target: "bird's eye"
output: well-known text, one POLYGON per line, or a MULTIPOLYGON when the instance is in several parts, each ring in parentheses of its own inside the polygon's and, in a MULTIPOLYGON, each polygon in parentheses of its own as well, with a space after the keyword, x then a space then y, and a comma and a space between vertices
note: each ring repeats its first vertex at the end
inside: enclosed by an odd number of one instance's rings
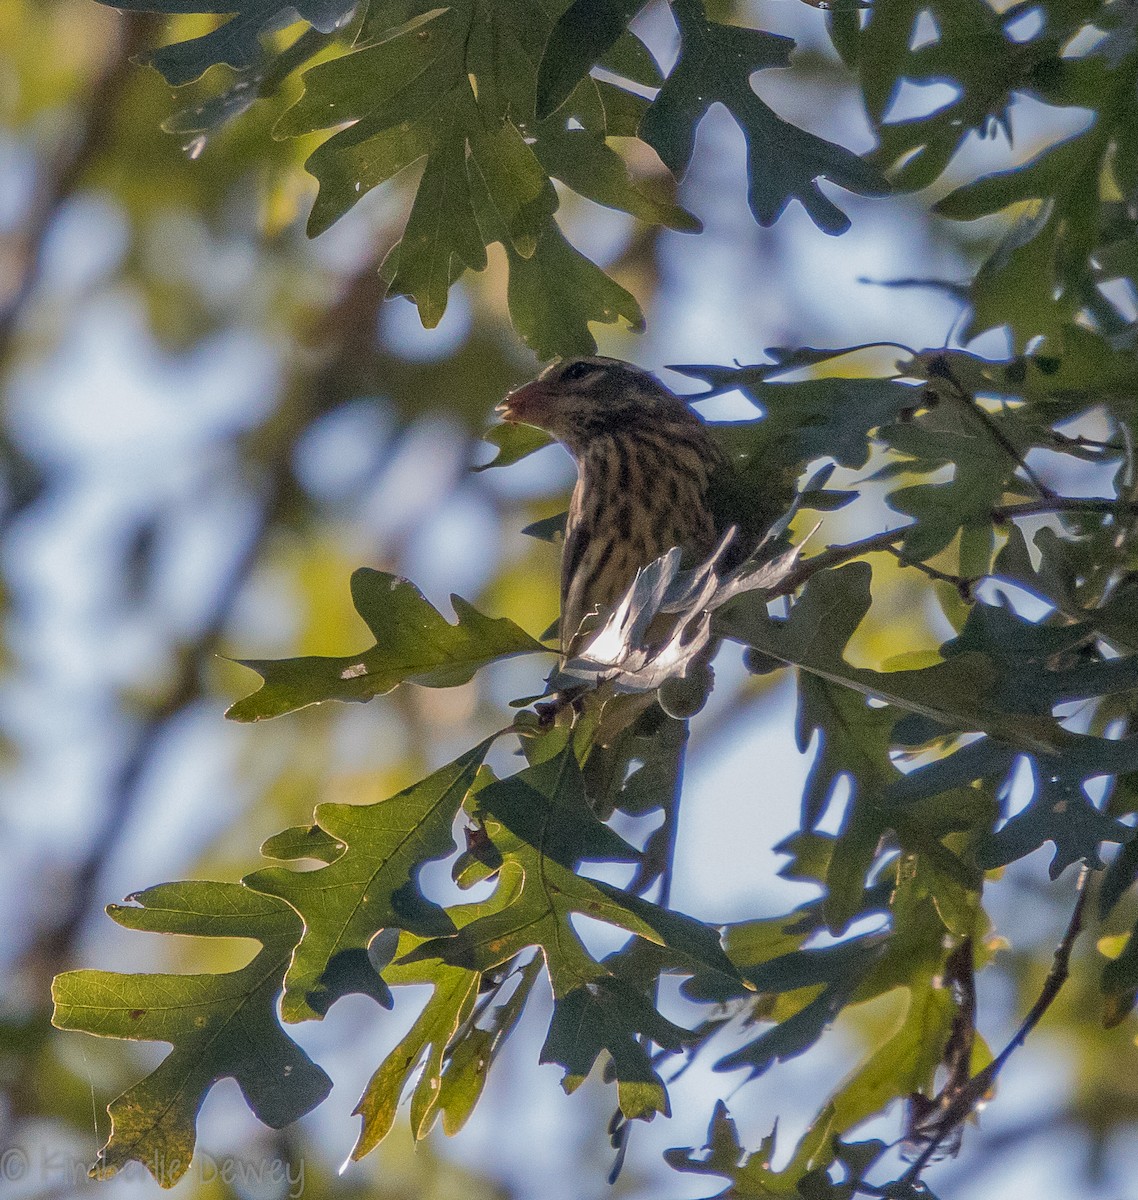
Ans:
POLYGON ((595 365, 583 360, 579 360, 568 365, 562 374, 561 380, 573 382, 581 380, 596 370, 595 365))

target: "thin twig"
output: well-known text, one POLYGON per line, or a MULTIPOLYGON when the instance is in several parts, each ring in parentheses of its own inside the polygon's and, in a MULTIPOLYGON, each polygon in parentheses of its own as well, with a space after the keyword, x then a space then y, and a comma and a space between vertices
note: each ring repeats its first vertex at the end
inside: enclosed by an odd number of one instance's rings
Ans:
POLYGON ((951 388, 950 398, 957 400, 983 427, 988 434, 1012 461, 1021 469, 1028 480, 1044 500, 1055 500, 1055 493, 1037 474, 1029 465, 1018 449, 1007 437, 987 412, 977 403, 974 395, 958 380, 945 355, 938 355, 928 360, 928 377, 944 380, 951 388))
POLYGON ((1081 929, 1088 892, 1089 870, 1084 864, 1076 886, 1077 896, 1066 930, 1055 951, 1052 966, 1037 999, 1016 1032, 1001 1052, 985 1067, 947 1099, 943 1115, 922 1152, 898 1182, 904 1186, 916 1186, 920 1175, 946 1137, 968 1116, 990 1091, 1002 1069, 1014 1051, 1023 1044, 1053 1003, 1069 975, 1069 965, 1074 944, 1081 929))
POLYGON ((1076 887, 1076 901, 1066 930, 1055 951, 1051 968, 1039 995, 1020 1027, 1002 1051, 976 1078, 991 1084, 1013 1052, 1022 1045, 1055 1000, 1069 975, 1070 960, 1075 940, 1082 928, 1083 916, 1089 893, 1088 885, 1091 870, 1085 865, 1081 868, 1076 887))
POLYGON ((971 602, 973 589, 978 581, 976 577, 965 577, 941 571, 924 562, 918 561, 907 563, 903 561, 901 551, 895 546, 889 546, 889 552, 902 561, 902 565, 910 566, 936 581, 944 582, 952 585, 966 603, 971 602))
POLYGON ((996 522, 1004 522, 1021 517, 1060 512, 1079 512, 1134 516, 1138 514, 1138 502, 1103 498, 1090 498, 1054 496, 1046 500, 1033 501, 992 507, 991 516, 996 522))
POLYGON ((906 527, 882 532, 849 544, 831 547, 819 554, 800 562, 792 572, 768 593, 769 598, 792 594, 815 574, 844 564, 871 553, 886 551, 904 538, 910 527, 906 527))
POLYGON ((1109 451, 1125 452, 1125 445, 1122 441, 1104 440, 1090 438, 1083 435, 1071 436, 1056 430, 1052 429, 1047 431, 1047 438, 1055 444, 1067 450, 1090 449, 1109 451))
MULTIPOLYGON (((789 575, 767 593, 770 599, 791 594, 817 573, 839 566, 875 552, 891 552, 913 527, 909 525, 892 530, 883 531, 853 543, 831 547, 819 554, 801 561, 789 575)), ((996 506, 991 509, 992 519, 999 524, 1019 518, 1058 512, 1075 512, 1138 515, 1138 501, 1122 501, 1106 499, 1056 496, 1050 499, 996 506)), ((957 583, 957 576, 944 576, 948 582, 957 583)))
POLYGON ((1056 498, 1056 494, 1038 475, 1029 465, 1024 457, 1002 431, 988 413, 983 410, 976 402, 975 397, 967 394, 962 398, 968 409, 979 421, 992 438, 1021 469, 1026 477, 1044 500, 1052 500, 1056 498))

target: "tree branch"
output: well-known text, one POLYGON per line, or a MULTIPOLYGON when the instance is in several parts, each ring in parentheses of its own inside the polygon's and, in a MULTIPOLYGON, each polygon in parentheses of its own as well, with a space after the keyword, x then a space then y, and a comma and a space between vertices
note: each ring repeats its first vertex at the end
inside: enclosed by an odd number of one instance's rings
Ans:
POLYGON ((158 20, 150 15, 122 14, 117 46, 100 72, 86 87, 87 104, 79 129, 48 169, 37 200, 23 223, 20 251, 22 266, 16 284, 0 307, 0 371, 8 361, 17 328, 42 276, 45 244, 52 225, 62 206, 78 189, 84 175, 106 149, 113 129, 113 117, 130 76, 136 69, 131 60, 151 42, 158 20))
POLYGON ((988 1065, 969 1080, 966 1085, 940 1097, 939 1101, 944 1111, 923 1150, 898 1182, 903 1187, 916 1187, 922 1172, 943 1142, 989 1093, 999 1074, 1015 1050, 1021 1047, 1055 1000, 1069 975, 1069 965, 1074 944, 1081 929, 1088 892, 1089 868, 1084 864, 1076 886, 1076 900, 1066 929, 1055 951, 1051 968, 1038 997, 1019 1027, 1002 1051, 988 1065))
MULTIPOLYGON (((876 552, 889 552, 901 541, 913 526, 907 525, 894 530, 883 531, 853 543, 830 547, 821 553, 803 561, 780 583, 767 594, 771 599, 791 594, 816 574, 876 552)), ((1058 512, 1075 512, 1138 515, 1138 502, 1105 499, 1056 496, 1052 498, 994 507, 990 512, 995 523, 1004 523, 1018 518, 1058 512)), ((958 578, 938 573, 935 577, 957 584, 958 578)), ((912 563, 903 565, 920 566, 912 563)))
POLYGON ((1062 512, 1078 512, 1138 516, 1138 502, 1108 499, 1053 496, 1049 499, 997 506, 992 509, 992 517, 998 524, 1022 517, 1062 512))
POLYGON ((887 551, 901 541, 911 526, 907 526, 889 531, 885 531, 846 545, 831 547, 821 553, 803 561, 780 583, 768 593, 769 598, 792 594, 815 574, 844 564, 871 553, 887 551))
POLYGON ((935 581, 947 583, 953 586, 965 603, 971 603, 973 598, 973 590, 979 579, 969 578, 945 572, 933 567, 927 563, 920 561, 904 563, 900 550, 896 546, 891 546, 887 549, 900 561, 901 565, 911 567, 919 571, 935 581))
POLYGON ((284 396, 246 446, 247 461, 264 472, 257 501, 257 518, 244 546, 219 582, 211 604, 193 638, 180 649, 173 679, 139 724, 128 751, 107 783, 105 810, 67 884, 67 896, 50 925, 40 930, 21 957, 20 970, 48 978, 67 966, 84 923, 102 905, 98 903, 98 879, 130 825, 147 771, 165 738, 185 711, 205 696, 201 665, 216 651, 236 603, 261 554, 266 541, 290 503, 297 484, 293 472, 292 444, 315 416, 338 402, 342 377, 361 354, 366 343, 356 340, 355 332, 361 321, 357 308, 367 307, 372 315, 368 326, 374 329, 374 310, 383 297, 376 259, 370 259, 347 280, 338 298, 323 315, 324 328, 331 346, 331 356, 301 369, 285 387, 284 396))
POLYGON ((957 378, 946 355, 938 354, 927 361, 929 379, 940 379, 949 385, 949 398, 960 404, 969 415, 973 417, 1000 448, 1021 470, 1043 500, 1052 500, 1056 498, 1053 491, 1028 464, 1024 456, 1007 437, 987 412, 977 403, 976 398, 957 378))

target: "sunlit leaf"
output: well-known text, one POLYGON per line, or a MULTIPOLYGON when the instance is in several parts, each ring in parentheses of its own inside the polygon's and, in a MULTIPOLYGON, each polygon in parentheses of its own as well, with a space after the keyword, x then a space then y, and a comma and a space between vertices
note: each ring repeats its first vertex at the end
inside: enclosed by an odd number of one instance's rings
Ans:
POLYGON ((248 67, 263 56, 261 36, 288 15, 298 16, 323 33, 332 33, 349 23, 359 5, 359 0, 252 0, 113 0, 113 7, 125 10, 168 13, 220 13, 232 15, 211 32, 148 52, 144 59, 158 69, 170 85, 179 86, 197 79, 214 65, 223 63, 239 69, 248 67))
POLYGON ((444 909, 423 895, 416 879, 423 864, 454 852, 452 824, 491 745, 488 740, 418 783, 380 803, 368 805, 320 804, 315 811, 317 826, 341 846, 341 854, 320 870, 297 871, 271 866, 246 877, 245 885, 288 902, 304 921, 304 935, 297 946, 286 976, 282 1013, 287 1022, 321 1017, 347 991, 362 991, 390 1007, 390 992, 367 960, 367 948, 380 929, 407 930, 425 937, 454 929, 444 909), (354 973, 343 974, 344 963, 355 963, 354 973))
POLYGON ((226 715, 236 721, 251 721, 274 717, 325 700, 366 701, 408 681, 431 687, 449 687, 465 683, 487 662, 517 654, 544 651, 544 647, 506 618, 488 618, 457 596, 451 597, 459 622, 451 625, 408 580, 362 567, 351 576, 353 602, 378 642, 358 656, 312 657, 277 660, 247 660, 242 664, 255 670, 266 681, 258 691, 231 706, 226 715))
POLYGON ((241 970, 220 974, 122 974, 82 969, 59 975, 54 983, 55 1023, 61 1029, 81 1030, 101 1036, 171 1043, 173 1049, 157 1069, 110 1104, 111 1133, 94 1170, 99 1174, 112 1174, 132 1160, 144 1164, 164 1187, 172 1187, 190 1166, 195 1147, 197 1114, 209 1090, 222 1078, 234 1076, 254 1113, 273 1129, 285 1127, 326 1099, 333 1083, 281 1029, 275 1008, 282 977, 302 928, 296 913, 282 902, 229 883, 191 882, 159 885, 132 896, 130 905, 110 905, 109 915, 126 929, 217 938, 253 938, 262 943, 257 956, 241 970))

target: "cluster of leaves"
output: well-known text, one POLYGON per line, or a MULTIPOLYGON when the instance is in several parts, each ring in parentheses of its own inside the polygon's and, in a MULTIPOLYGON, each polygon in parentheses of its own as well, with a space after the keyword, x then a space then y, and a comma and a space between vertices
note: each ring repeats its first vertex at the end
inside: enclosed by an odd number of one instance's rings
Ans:
MULTIPOLYGON (((639 136, 682 174, 707 105, 722 102, 748 134, 752 211, 766 222, 797 197, 820 226, 836 233, 845 223, 817 179, 872 193, 888 168, 901 188, 932 184, 971 134, 1006 127, 1017 94, 1093 111, 1087 129, 1016 169, 957 188, 938 207, 964 220, 1036 201, 966 290, 973 331, 1006 324, 1016 355, 996 362, 957 349, 914 353, 891 378, 802 378, 845 351, 777 351, 755 366, 683 368, 714 390, 741 389, 760 417, 718 428, 737 486, 724 499, 742 528, 762 528, 788 503, 787 484, 820 459, 865 475, 843 493, 808 487, 800 503, 824 511, 881 497, 897 519, 870 536, 788 564, 764 591, 741 591, 713 611, 706 633, 742 644, 753 672, 796 671, 799 745, 814 756, 784 874, 816 885, 813 900, 782 918, 713 928, 646 898, 666 870, 685 726, 617 677, 543 719, 522 711, 504 733, 520 745, 526 766, 503 778, 490 771, 491 738, 400 794, 374 806, 319 805, 312 824, 270 838, 262 865, 238 884, 190 882, 150 888, 110 914, 128 928, 259 940, 263 950, 240 972, 183 976, 70 972, 56 980, 57 1024, 106 1036, 162 1040, 175 1047, 157 1070, 114 1102, 102 1170, 130 1161, 189 1164, 197 1110, 214 1081, 233 1075, 260 1118, 279 1127, 321 1102, 329 1083, 280 1025, 322 1017, 339 997, 357 991, 389 1007, 395 986, 429 984, 433 993, 405 1038, 377 1068, 359 1103, 361 1156, 387 1133, 407 1087, 414 1133, 461 1127, 535 986, 546 976, 555 1004, 541 1059, 560 1064, 570 1091, 602 1060, 625 1121, 669 1111, 663 1064, 713 1056, 715 1069, 757 1076, 813 1046, 843 1010, 873 1000, 893 1003, 895 1028, 824 1104, 781 1172, 769 1169, 774 1137, 748 1154, 724 1109, 713 1115, 706 1152, 672 1151, 674 1168, 729 1178, 734 1195, 849 1196, 889 1168, 881 1145, 846 1140, 866 1118, 907 1097, 919 1113, 937 1105, 936 1072, 952 1060, 956 1080, 981 1077, 989 1054, 971 1028, 972 1004, 950 981, 985 965, 994 948, 982 902, 985 874, 1051 845, 1051 873, 1103 865, 1102 844, 1120 845, 1101 882, 1097 911, 1115 955, 1101 972, 1105 1019, 1123 1021, 1138 996, 1134 818, 1138 811, 1138 596, 1134 322, 1103 284, 1135 280, 1135 25, 1132 5, 1055 0, 996 11, 981 0, 833 7, 833 40, 858 76, 882 143, 870 164, 783 123, 750 89, 753 71, 787 62, 787 39, 712 20, 695 0, 675 0, 681 55, 666 79, 627 24, 640 5, 613 0, 557 7, 470 0, 448 6, 232 0, 233 17, 205 36, 154 53, 154 64, 179 86, 221 62, 237 73, 229 88, 174 120, 179 131, 204 136, 314 57, 303 95, 278 125, 285 136, 335 128, 309 161, 321 185, 312 228, 323 229, 369 188, 425 159, 403 238, 385 267, 393 289, 413 296, 427 324, 440 319, 451 283, 498 241, 508 257, 513 320, 539 353, 591 349, 588 320, 640 319, 635 301, 564 241, 551 180, 650 220, 693 228, 690 214, 635 187, 611 140, 639 136), (913 575, 951 631, 934 654, 868 665, 855 640, 872 619, 881 564, 913 575), (899 83, 948 79, 960 94, 935 114, 892 113, 899 83), (420 868, 442 859, 479 901, 447 905, 418 886, 420 868), (603 958, 590 953, 573 928, 578 915, 602 921, 628 938, 603 958), (608 823, 614 811, 665 816, 644 846, 628 844, 608 823), (662 976, 677 976, 704 1018, 687 1024, 657 996, 662 976), (268 32, 288 10, 308 24, 292 42, 268 32), (590 863, 626 864, 625 888, 596 880, 590 863), (823 832, 823 817, 840 805, 838 832, 823 832)), ((354 656, 251 663, 265 683, 229 715, 257 721, 325 700, 367 700, 404 684, 452 687, 503 656, 546 651, 530 634, 456 599, 453 625, 403 579, 362 569, 351 591, 376 644, 354 656)), ((513 432, 498 438, 503 466, 539 444, 513 432)), ((146 0, 134 6, 193 12, 200 4, 146 0)), ((916 1194, 904 1175, 890 1194, 916 1194)))
MULTIPOLYGON (((845 1007, 893 996, 896 1030, 823 1106, 786 1167, 776 1175, 739 1149, 725 1112, 713 1119, 709 1157, 675 1151, 673 1167, 731 1176, 740 1195, 793 1190, 809 1177, 820 1194, 853 1194, 830 1170, 861 1176, 883 1151, 847 1145, 847 1134, 898 1097, 934 1098, 934 1080, 961 1014, 945 961, 966 946, 970 970, 990 957, 988 920, 981 905, 984 874, 1053 844, 1052 876, 1079 862, 1099 867, 1102 843, 1125 843, 1103 890, 1103 915, 1126 911, 1138 857, 1129 849, 1138 779, 1138 611, 1135 607, 1133 409, 1109 399, 1135 385, 1133 364, 1096 332, 1068 330, 1070 356, 989 362, 959 351, 915 354, 893 379, 782 378, 835 352, 778 353, 764 366, 684 369, 749 396, 764 415, 716 428, 740 475, 775 446, 802 465, 823 453, 887 486, 886 502, 908 523, 804 559, 786 555, 756 589, 700 584, 714 635, 744 644, 753 670, 797 669, 799 746, 817 745, 784 875, 816 884, 818 897, 784 917, 716 929, 645 898, 666 865, 660 845, 631 846, 606 821, 615 811, 671 813, 684 725, 653 706, 650 685, 601 674, 601 686, 541 719, 526 710, 503 732, 521 745, 526 766, 502 778, 487 766, 493 737, 398 795, 374 805, 320 804, 311 826, 286 830, 262 847, 279 865, 256 869, 239 884, 193 883, 154 887, 111 915, 129 928, 260 939, 263 952, 230 976, 153 976, 74 971, 56 981, 57 1024, 110 1036, 163 1039, 176 1047, 158 1070, 110 1106, 114 1127, 99 1167, 191 1157, 195 1112, 217 1078, 235 1075, 255 1112, 273 1126, 294 1119, 322 1099, 328 1082, 276 1023, 320 1019, 340 996, 358 991, 389 1007, 396 986, 427 983, 434 991, 408 1035, 379 1066, 359 1102, 358 1157, 385 1137, 408 1085, 413 1132, 459 1129, 476 1103, 487 1073, 541 977, 548 977, 555 1003, 541 1059, 560 1064, 570 1091, 603 1059, 625 1121, 669 1111, 662 1061, 718 1053, 715 1069, 757 1075, 811 1047, 845 1007), (926 665, 853 665, 848 645, 871 610, 875 552, 922 573, 955 631, 926 665), (1114 472, 1110 496, 1059 496, 1026 460, 1043 449, 1114 472), (441 904, 418 886, 422 866, 447 858, 457 885, 489 890, 473 903, 441 904), (707 1013, 694 1027, 679 1024, 657 1000, 662 976, 682 976, 684 996, 707 1013), (612 954, 594 957, 573 928, 576 914, 598 919, 628 936, 612 954), (601 862, 636 868, 626 888, 598 881, 582 865, 601 862), (1114 432, 1096 443, 1055 430, 1095 416, 1114 432), (841 789, 849 792, 837 833, 818 828, 841 789), (716 1050, 727 1026, 750 1035, 728 1053, 716 1050), (771 616, 771 596, 795 595, 785 615, 771 616), (466 826, 466 849, 455 846, 456 821, 466 826)), ((265 683, 229 713, 248 722, 322 700, 365 700, 408 682, 439 688, 465 682, 485 662, 546 649, 510 621, 488 618, 456 597, 457 624, 448 623, 406 580, 363 569, 352 578, 353 596, 377 643, 357 656, 252 663, 265 683)), ((1103 974, 1107 1017, 1121 1021, 1138 991, 1138 958, 1128 941, 1103 974)), ((673 571, 663 562, 634 599, 633 626, 667 603, 673 571)), ((824 510, 859 495, 817 488, 801 499, 824 510)), ((987 1051, 970 1027, 965 1076, 985 1066, 987 1051)))
POLYGON ((553 179, 590 200, 673 230, 699 231, 700 221, 671 198, 675 188, 659 179, 634 177, 620 148, 627 139, 641 138, 679 179, 692 159, 697 126, 713 102, 726 106, 747 136, 751 207, 758 222, 770 224, 797 198, 823 230, 841 233, 850 221, 817 184, 823 177, 850 191, 877 195, 889 189, 877 167, 845 149, 785 122, 754 92, 749 79, 756 70, 790 65, 791 38, 710 20, 700 0, 675 0, 673 13, 680 39, 680 57, 666 78, 646 45, 627 26, 643 4, 609 0, 548 4, 527 0, 459 0, 445 7, 423 0, 331 0, 290 6, 275 0, 231 0, 215 6, 184 0, 113 0, 117 7, 161 12, 226 11, 234 14, 208 33, 152 51, 147 60, 178 88, 220 66, 232 77, 165 123, 197 155, 222 124, 240 116, 259 98, 273 95, 303 65, 304 94, 279 118, 273 135, 286 139, 334 130, 306 161, 320 188, 307 227, 313 236, 328 228, 372 189, 421 161, 423 166, 401 239, 382 268, 391 292, 413 298, 425 326, 434 327, 445 313, 450 286, 466 271, 485 268, 488 245, 500 243, 509 261, 509 309, 517 330, 540 357, 593 351, 589 322, 644 323, 636 298, 568 242, 554 217, 560 203, 553 179), (294 11, 304 24, 272 33, 294 11))
POLYGON ((1132 328, 1126 308, 1101 290, 1106 284, 1138 280, 1134 241, 1138 177, 1138 23, 1131 5, 1090 0, 1055 0, 994 7, 983 0, 904 0, 875 6, 861 17, 853 8, 837 9, 830 18, 834 41, 845 62, 858 73, 866 106, 880 141, 871 159, 890 172, 895 188, 922 189, 938 179, 971 136, 1012 138, 1014 105, 1030 100, 1088 115, 1082 130, 1036 153, 1029 161, 956 188, 938 200, 933 211, 957 220, 971 221, 1010 209, 1016 214, 1000 243, 966 288, 971 310, 967 337, 1005 325, 1019 350, 1038 337, 1058 343, 1075 315, 1086 308, 1104 331, 1120 334, 1132 328), (896 102, 902 81, 914 87, 950 84, 956 95, 933 110, 916 114, 896 102))
POLYGON ((880 144, 865 158, 785 122, 756 93, 749 82, 756 71, 789 65, 794 42, 785 36, 711 19, 700 0, 673 0, 680 55, 667 76, 629 24, 643 6, 630 0, 564 0, 554 5, 475 0, 434 7, 425 0, 333 0, 290 6, 275 0, 230 0, 215 7, 184 0, 117 0, 117 7, 174 13, 221 11, 232 13, 210 32, 151 51, 146 60, 177 88, 210 78, 198 100, 165 122, 196 155, 215 132, 263 97, 273 97, 303 67, 303 95, 278 119, 273 136, 288 139, 333 129, 307 160, 320 188, 308 223, 311 236, 328 228, 369 191, 417 163, 424 164, 401 238, 382 269, 392 293, 412 297, 427 327, 442 319, 450 287, 465 271, 485 268, 487 246, 500 242, 509 260, 509 308, 517 329, 540 357, 592 351, 591 322, 643 323, 636 299, 567 241, 555 217, 560 201, 552 182, 653 224, 691 232, 701 225, 658 179, 633 177, 624 148, 633 137, 649 145, 678 180, 690 166, 698 124, 714 102, 726 107, 746 135, 750 205, 757 221, 769 225, 796 199, 821 229, 840 234, 850 221, 818 184, 823 179, 862 195, 923 188, 939 179, 972 135, 1011 137, 1013 105, 1024 98, 1094 114, 1084 129, 1019 166, 957 188, 934 206, 944 216, 967 221, 1015 208, 1016 220, 968 287, 971 334, 1006 324, 1019 348, 1040 335, 1054 340, 1080 309, 1090 308, 1101 325, 1122 333, 1129 320, 1101 286, 1135 277, 1133 197, 1138 186, 1138 58, 1133 11, 1127 4, 1062 0, 997 9, 984 0, 910 0, 878 6, 831 4, 828 20, 835 46, 858 80, 880 144), (902 85, 951 84, 956 97, 927 113, 897 101, 902 85))

